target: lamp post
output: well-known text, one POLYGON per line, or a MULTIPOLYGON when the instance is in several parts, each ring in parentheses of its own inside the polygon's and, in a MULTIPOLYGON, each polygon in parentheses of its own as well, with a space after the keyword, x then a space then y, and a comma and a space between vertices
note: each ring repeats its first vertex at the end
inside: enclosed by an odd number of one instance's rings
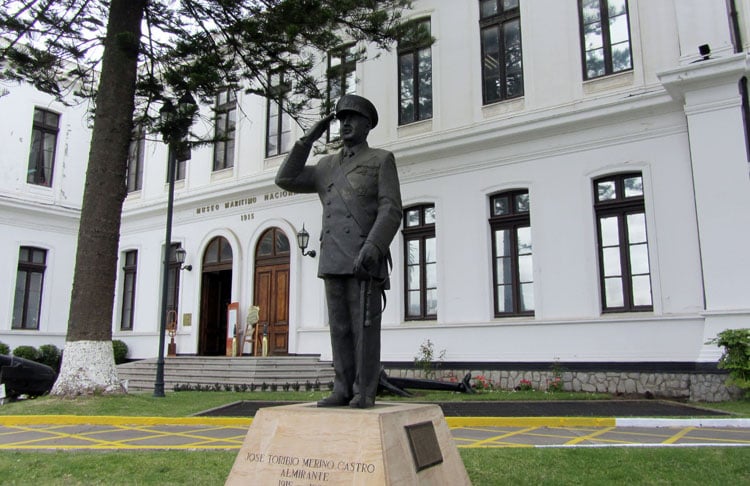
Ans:
MULTIPOLYGON (((160 110, 161 132, 164 140, 168 147, 168 193, 167 214, 163 260, 159 340, 156 376, 154 387, 154 397, 164 397, 164 352, 167 318, 167 310, 169 279, 169 267, 171 258, 171 240, 176 162, 189 159, 189 151, 183 150, 185 142, 183 140, 188 132, 197 108, 194 98, 187 92, 179 99, 177 110, 168 99, 160 110)), ((184 263, 184 249, 181 257, 184 263)))

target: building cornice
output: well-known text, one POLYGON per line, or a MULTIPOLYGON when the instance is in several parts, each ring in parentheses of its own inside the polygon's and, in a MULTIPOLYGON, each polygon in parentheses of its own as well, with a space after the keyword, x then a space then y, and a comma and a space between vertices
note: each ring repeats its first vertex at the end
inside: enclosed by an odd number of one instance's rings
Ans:
POLYGON ((740 78, 750 72, 750 58, 745 52, 726 57, 703 60, 656 74, 667 92, 674 100, 684 104, 687 93, 723 85, 737 86, 740 78))

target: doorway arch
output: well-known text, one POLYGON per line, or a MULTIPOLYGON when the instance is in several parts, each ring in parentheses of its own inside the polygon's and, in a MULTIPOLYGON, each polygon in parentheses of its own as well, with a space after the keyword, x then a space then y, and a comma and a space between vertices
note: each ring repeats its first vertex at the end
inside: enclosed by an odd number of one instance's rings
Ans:
POLYGON ((198 354, 202 356, 217 356, 226 354, 226 342, 228 334, 227 323, 227 307, 231 300, 233 252, 228 240, 219 236, 212 239, 207 246, 202 259, 200 327, 199 337, 198 354))
POLYGON ((288 355, 289 331, 289 280, 290 250, 289 239, 280 228, 272 227, 265 231, 258 240, 255 251, 254 296, 254 305, 260 306, 259 319, 256 328, 253 350, 256 356, 263 354, 263 335, 267 337, 267 351, 270 356, 288 355))

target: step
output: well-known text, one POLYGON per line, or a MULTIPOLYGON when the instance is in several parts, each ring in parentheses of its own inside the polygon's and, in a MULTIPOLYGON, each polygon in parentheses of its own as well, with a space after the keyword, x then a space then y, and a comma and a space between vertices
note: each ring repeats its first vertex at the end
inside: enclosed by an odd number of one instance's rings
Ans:
MULTIPOLYGON (((259 357, 213 357, 180 356, 165 358, 164 369, 165 390, 172 390, 175 385, 204 386, 218 386, 223 389, 227 387, 234 389, 239 386, 256 387, 276 385, 280 389, 285 386, 299 385, 302 390, 307 383, 318 383, 325 387, 333 380, 334 373, 330 362, 320 361, 319 356, 259 357)), ((156 359, 146 359, 118 365, 118 374, 121 380, 127 382, 129 391, 146 391, 153 390, 156 372, 156 359)))

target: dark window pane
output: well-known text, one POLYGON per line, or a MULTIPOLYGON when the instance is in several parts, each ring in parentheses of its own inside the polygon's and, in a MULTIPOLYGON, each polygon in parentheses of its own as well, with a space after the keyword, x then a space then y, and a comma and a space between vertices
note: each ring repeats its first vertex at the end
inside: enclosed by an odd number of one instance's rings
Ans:
POLYGON ((399 56, 400 76, 400 119, 402 123, 407 123, 415 120, 414 93, 414 77, 413 56, 409 54, 399 56))
POLYGON ((499 38, 499 26, 494 26, 482 30, 483 74, 483 88, 485 103, 490 103, 502 99, 502 90, 500 80, 500 72, 501 66, 500 61, 499 38))
POLYGON ((290 249, 289 241, 287 237, 282 232, 278 231, 276 233, 276 254, 288 253, 290 249))
POLYGON ((419 51, 418 56, 419 71, 418 75, 419 87, 419 119, 427 119, 432 118, 432 65, 431 50, 428 48, 419 51))
POLYGON ((498 13, 498 3, 497 5, 498 0, 480 0, 480 18, 484 18, 493 16, 498 13))
POLYGON ((515 209, 517 213, 524 213, 529 211, 529 193, 524 193, 515 196, 515 209))
POLYGON ((597 183, 597 192, 599 201, 611 200, 617 198, 616 188, 614 180, 608 180, 597 183))
POLYGON ((509 214, 509 203, 507 197, 494 197, 493 200, 493 216, 499 216, 509 214))

